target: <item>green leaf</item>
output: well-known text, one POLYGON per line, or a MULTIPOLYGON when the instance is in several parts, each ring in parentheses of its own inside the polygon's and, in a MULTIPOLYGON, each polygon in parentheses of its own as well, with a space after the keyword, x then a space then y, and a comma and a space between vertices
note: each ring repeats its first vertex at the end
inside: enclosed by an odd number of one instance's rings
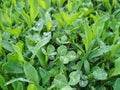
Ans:
POLYGON ((38 85, 37 90, 47 90, 41 86, 39 86, 38 85))
POLYGON ((106 46, 102 47, 98 49, 96 49, 91 52, 89 57, 91 58, 91 59, 102 55, 110 51, 112 47, 110 46, 106 46))
POLYGON ((45 60, 45 56, 40 48, 37 53, 36 54, 36 55, 39 60, 41 66, 44 67, 47 65, 47 61, 45 60))
POLYGON ((34 21, 37 16, 39 12, 39 5, 37 0, 28 0, 28 2, 30 6, 30 18, 32 23, 34 23, 34 21))
POLYGON ((90 73, 90 65, 88 61, 89 60, 85 60, 84 63, 84 68, 87 74, 90 73))
POLYGON ((120 88, 120 78, 117 78, 113 86, 114 90, 119 90, 120 88))
POLYGON ((30 37, 26 37, 25 39, 25 43, 27 47, 29 50, 30 51, 33 53, 34 49, 34 43, 31 39, 30 37))
POLYGON ((110 77, 120 75, 120 57, 118 58, 114 61, 114 68, 111 70, 109 75, 110 77))
POLYGON ((0 90, 3 90, 3 87, 6 87, 10 90, 72 90, 80 90, 84 89, 89 90, 106 90, 113 89, 117 86, 119 89, 119 84, 114 84, 120 75, 120 0, 0 0, 0 62, 0 90), (7 83, 8 85, 6 86, 2 83, 7 83), (23 78, 22 80, 18 78, 23 78))
POLYGON ((40 19, 40 20, 36 22, 34 28, 33 26, 32 30, 37 31, 40 33, 42 31, 44 23, 43 19, 40 19))
POLYGON ((55 49, 56 48, 52 45, 48 45, 47 48, 47 52, 49 56, 51 54, 54 53, 55 49))
POLYGON ((1 40, 0 41, 0 45, 5 49, 11 52, 15 51, 14 50, 12 44, 7 41, 1 40))
POLYGON ((106 73, 105 70, 98 67, 97 69, 92 72, 94 73, 92 73, 95 79, 98 80, 103 80, 107 79, 108 73, 107 75, 107 71, 106 73))
POLYGON ((30 63, 26 62, 25 61, 24 65, 23 69, 24 67, 24 72, 27 79, 38 85, 39 83, 39 77, 37 71, 30 63))
POLYGON ((62 64, 68 64, 69 62, 69 58, 66 56, 60 56, 60 61, 64 63, 62 64))
POLYGON ((64 45, 62 45, 58 47, 57 50, 58 54, 62 56, 67 54, 67 47, 64 45))
POLYGON ((61 90, 73 90, 70 86, 66 86, 60 89, 61 90))
POLYGON ((1 39, 8 41, 10 38, 10 33, 6 31, 4 31, 2 35, 2 38, 1 39))
POLYGON ((5 84, 6 82, 4 77, 0 74, 0 86, 2 89, 3 90, 8 90, 7 86, 5 86, 5 84))
POLYGON ((23 90, 24 88, 22 82, 18 81, 14 81, 16 82, 12 82, 12 86, 14 89, 15 90, 23 90))
POLYGON ((67 36, 65 35, 64 34, 61 38, 61 42, 64 43, 68 40, 67 36))
POLYGON ((66 75, 61 74, 57 74, 59 75, 56 75, 53 82, 54 84, 57 88, 61 88, 65 87, 68 83, 67 84, 67 80, 65 76, 66 75))
POLYGON ((69 84, 72 85, 76 85, 80 80, 80 72, 78 71, 72 71, 69 76, 70 78, 69 84))
POLYGON ((4 67, 3 67, 6 71, 8 73, 23 73, 22 67, 18 64, 10 62, 6 62, 8 63, 4 64, 4 67))
POLYGON ((59 72, 59 70, 57 66, 53 67, 50 71, 51 77, 55 77, 59 72))
POLYGON ((33 52, 32 58, 34 58, 34 57, 40 48, 47 44, 50 40, 51 38, 51 33, 49 32, 44 34, 47 35, 40 41, 35 45, 33 52))
POLYGON ((101 90, 106 90, 106 87, 104 86, 102 86, 98 89, 101 90))
POLYGON ((67 56, 69 60, 70 61, 71 61, 75 60, 77 55, 76 54, 74 51, 69 51, 67 54, 67 56))
POLYGON ((88 80, 80 80, 79 85, 82 87, 86 87, 88 83, 88 80))
POLYGON ((24 88, 22 83, 20 81, 17 86, 17 89, 15 90, 23 90, 23 88, 24 88))
POLYGON ((39 68, 39 71, 42 78, 42 83, 43 85, 47 84, 50 79, 51 75, 49 72, 41 68, 39 68))

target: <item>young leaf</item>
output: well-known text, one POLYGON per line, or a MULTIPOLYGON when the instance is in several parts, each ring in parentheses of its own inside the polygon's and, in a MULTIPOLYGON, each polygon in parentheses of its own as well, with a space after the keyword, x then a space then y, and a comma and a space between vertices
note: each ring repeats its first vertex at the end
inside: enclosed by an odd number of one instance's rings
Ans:
POLYGON ((98 37, 100 37, 104 30, 104 26, 106 21, 109 19, 109 15, 105 15, 103 16, 98 18, 92 26, 92 31, 93 29, 94 38, 97 34, 98 37))
POLYGON ((3 90, 8 90, 7 86, 5 86, 5 84, 6 82, 4 77, 0 74, 0 86, 2 89, 3 90))
POLYGON ((46 10, 47 8, 46 4, 44 0, 38 0, 39 3, 42 8, 46 10))
POLYGON ((28 0, 28 2, 30 6, 30 18, 32 23, 34 23, 34 21, 37 16, 39 12, 39 8, 38 1, 36 0, 28 0))
POLYGON ((69 22, 66 24, 71 25, 72 25, 73 22, 77 19, 79 18, 77 17, 84 15, 80 13, 82 12, 78 12, 78 13, 71 15, 68 20, 69 22))
POLYGON ((6 13, 7 14, 3 15, 2 22, 5 22, 3 23, 9 26, 12 26, 12 21, 8 14, 6 13))
POLYGON ((48 11, 46 14, 46 21, 47 31, 50 31, 52 27, 52 20, 48 11))
POLYGON ((58 23, 60 28, 62 28, 64 23, 62 18, 60 14, 54 14, 54 16, 58 23))
POLYGON ((88 23, 89 22, 85 23, 87 22, 82 23, 84 24, 85 34, 85 38, 83 39, 83 43, 84 41, 86 52, 88 50, 93 39, 93 34, 91 28, 88 23))
POLYGON ((31 20, 28 14, 24 11, 22 11, 21 14, 28 25, 30 28, 31 26, 31 20))
POLYGON ((35 84, 30 84, 27 86, 27 90, 37 90, 37 88, 35 84))
POLYGON ((118 50, 120 45, 119 44, 115 44, 115 46, 114 44, 111 50, 111 57, 115 56, 115 55, 118 50))
POLYGON ((67 6, 69 12, 71 12, 73 4, 70 0, 69 0, 67 6))
POLYGON ((68 13, 66 13, 62 10, 60 10, 60 15, 61 13, 63 19, 67 24, 68 22, 68 17, 69 17, 68 13))
POLYGON ((8 28, 7 30, 10 34, 15 36, 18 37, 19 36, 21 32, 22 26, 20 26, 16 28, 11 29, 13 28, 8 28))
POLYGON ((23 52, 24 44, 22 41, 20 41, 15 45, 20 48, 20 52, 22 53, 23 52))
POLYGON ((63 5, 66 0, 57 0, 58 7, 59 6, 63 6, 63 5))
POLYGON ((18 55, 18 57, 19 61, 24 62, 25 60, 23 56, 21 51, 22 51, 20 47, 16 45, 13 45, 13 47, 15 51, 18 55))

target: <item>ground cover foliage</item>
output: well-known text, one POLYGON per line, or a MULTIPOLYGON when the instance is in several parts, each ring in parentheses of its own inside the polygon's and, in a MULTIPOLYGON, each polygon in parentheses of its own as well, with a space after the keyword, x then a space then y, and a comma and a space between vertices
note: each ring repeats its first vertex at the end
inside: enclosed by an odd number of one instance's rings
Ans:
POLYGON ((0 0, 0 90, 120 90, 120 34, 119 36, 120 28, 120 0, 0 0))

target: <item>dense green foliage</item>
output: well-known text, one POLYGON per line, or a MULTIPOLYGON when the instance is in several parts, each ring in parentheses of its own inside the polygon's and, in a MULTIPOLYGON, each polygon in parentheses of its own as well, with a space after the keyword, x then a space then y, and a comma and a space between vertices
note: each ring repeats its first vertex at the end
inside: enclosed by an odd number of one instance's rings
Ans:
POLYGON ((120 33, 120 1, 118 0, 0 0, 0 90, 120 90, 120 33))

